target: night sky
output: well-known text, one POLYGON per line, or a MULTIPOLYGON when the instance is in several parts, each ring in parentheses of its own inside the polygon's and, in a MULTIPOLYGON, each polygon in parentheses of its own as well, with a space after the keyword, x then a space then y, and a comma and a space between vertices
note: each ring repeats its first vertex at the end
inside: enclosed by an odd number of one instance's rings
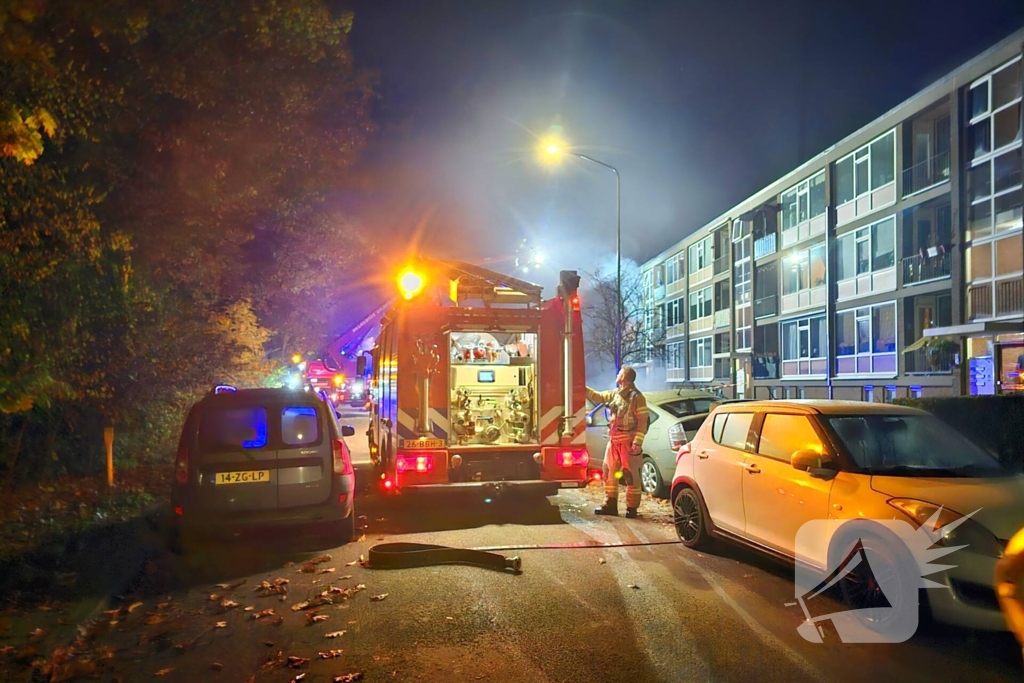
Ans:
POLYGON ((1024 25, 1024 2, 1016 0, 845 2, 630 2, 348 0, 356 16, 351 41, 357 63, 380 72, 379 138, 359 169, 368 182, 358 205, 364 218, 384 234, 419 238, 433 254, 478 259, 508 257, 522 238, 534 239, 550 256, 552 269, 540 281, 549 286, 557 268, 594 269, 614 256, 614 177, 604 169, 577 161, 555 172, 539 167, 530 150, 536 136, 557 123, 576 148, 621 169, 624 256, 643 261, 1024 25))

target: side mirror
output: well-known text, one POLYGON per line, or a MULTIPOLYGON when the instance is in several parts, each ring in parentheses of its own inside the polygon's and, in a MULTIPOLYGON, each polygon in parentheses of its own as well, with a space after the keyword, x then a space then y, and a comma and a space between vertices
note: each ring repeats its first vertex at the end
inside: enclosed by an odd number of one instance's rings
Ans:
POLYGON ((361 377, 365 375, 366 367, 367 360, 365 355, 361 355, 357 357, 356 366, 356 374, 361 377))
POLYGON ((791 464, 794 469, 801 471, 806 471, 811 477, 828 480, 833 478, 838 474, 837 470, 830 466, 831 464, 829 460, 819 452, 808 449, 803 449, 793 453, 791 457, 791 464))
POLYGON ((591 415, 587 415, 585 419, 586 426, 590 427, 593 426, 593 416, 591 415))
POLYGON ((355 432, 354 427, 350 425, 343 425, 341 428, 341 433, 343 437, 349 437, 354 436, 355 432))

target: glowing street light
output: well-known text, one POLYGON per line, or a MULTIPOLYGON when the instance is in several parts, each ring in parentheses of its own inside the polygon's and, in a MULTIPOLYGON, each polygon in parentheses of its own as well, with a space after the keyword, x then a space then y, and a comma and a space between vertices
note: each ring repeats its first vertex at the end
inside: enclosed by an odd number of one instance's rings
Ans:
POLYGON ((622 367, 621 349, 621 339, 623 323, 622 318, 621 228, 621 206, 620 175, 618 169, 608 164, 572 150, 571 146, 559 135, 553 131, 538 139, 537 154, 540 164, 551 167, 560 163, 567 157, 572 156, 596 164, 610 170, 615 174, 616 184, 616 321, 614 347, 615 363, 616 371, 622 367))

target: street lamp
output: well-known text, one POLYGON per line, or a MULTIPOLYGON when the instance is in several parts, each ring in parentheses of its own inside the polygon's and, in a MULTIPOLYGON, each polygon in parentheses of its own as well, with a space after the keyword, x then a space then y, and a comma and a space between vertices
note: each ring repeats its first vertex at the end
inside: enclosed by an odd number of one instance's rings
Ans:
POLYGON ((614 351, 616 372, 621 369, 622 363, 621 352, 622 316, 621 210, 620 175, 618 169, 608 164, 583 154, 573 151, 567 142, 556 134, 550 133, 540 138, 537 150, 538 159, 543 165, 552 166, 560 163, 569 155, 598 165, 610 170, 615 174, 616 187, 616 305, 614 351))

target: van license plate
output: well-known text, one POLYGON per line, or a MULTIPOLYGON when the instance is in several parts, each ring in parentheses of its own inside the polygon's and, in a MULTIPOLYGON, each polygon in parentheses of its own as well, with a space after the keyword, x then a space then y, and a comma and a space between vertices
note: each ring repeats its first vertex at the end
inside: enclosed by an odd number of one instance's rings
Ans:
POLYGON ((411 450, 420 449, 440 449, 445 448, 445 440, 441 439, 402 439, 402 448, 411 450))
POLYGON ((258 471, 220 472, 216 473, 215 483, 218 485, 225 484, 270 482, 270 470, 260 470, 258 471))

